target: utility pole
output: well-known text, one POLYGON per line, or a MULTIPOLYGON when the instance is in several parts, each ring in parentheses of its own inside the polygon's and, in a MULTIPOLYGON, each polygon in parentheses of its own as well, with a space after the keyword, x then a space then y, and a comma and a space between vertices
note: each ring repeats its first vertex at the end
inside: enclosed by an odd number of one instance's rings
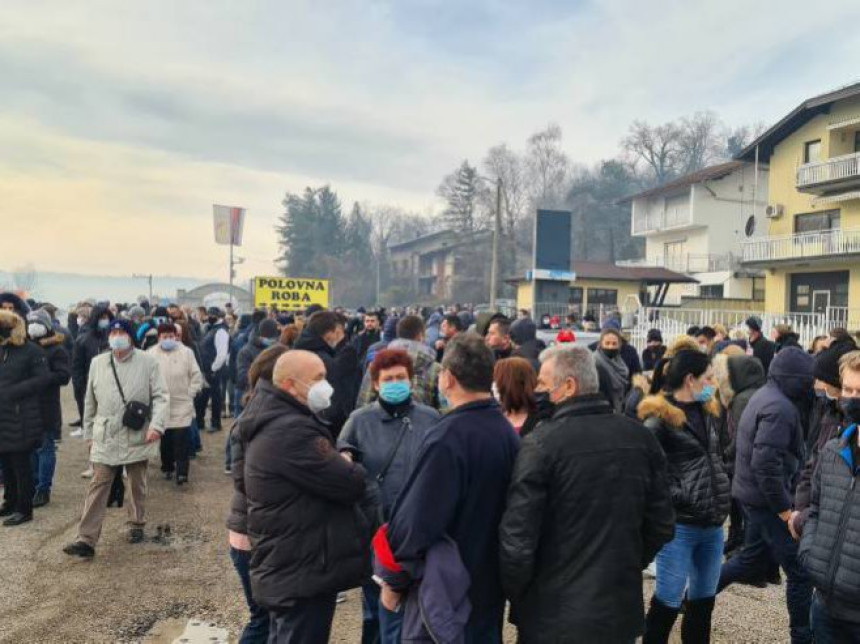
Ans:
POLYGON ((490 299, 489 303, 491 311, 495 311, 498 286, 499 258, 499 247, 501 231, 501 215, 502 193, 502 180, 500 176, 497 181, 496 207, 494 221, 494 226, 492 243, 491 279, 490 288, 490 299))
POLYGON ((150 305, 154 304, 152 303, 153 294, 153 274, 133 274, 132 278, 139 279, 145 279, 148 281, 149 301, 150 305))

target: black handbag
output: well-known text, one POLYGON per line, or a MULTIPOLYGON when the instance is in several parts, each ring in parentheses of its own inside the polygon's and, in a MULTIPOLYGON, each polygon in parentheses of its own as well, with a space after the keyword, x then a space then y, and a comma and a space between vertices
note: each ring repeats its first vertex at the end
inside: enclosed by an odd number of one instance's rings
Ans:
POLYGON ((140 431, 146 426, 151 414, 150 406, 137 401, 133 401, 127 402, 115 367, 114 357, 111 353, 110 360, 112 370, 120 396, 125 408, 122 420, 122 424, 129 429, 136 431, 140 431))

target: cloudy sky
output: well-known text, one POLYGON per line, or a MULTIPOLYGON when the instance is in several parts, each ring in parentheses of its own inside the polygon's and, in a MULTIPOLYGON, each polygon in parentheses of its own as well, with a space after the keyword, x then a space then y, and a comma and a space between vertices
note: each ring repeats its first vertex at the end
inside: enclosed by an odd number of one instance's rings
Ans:
POLYGON ((32 262, 40 270, 118 274, 149 272, 200 277, 226 277, 226 249, 212 244, 211 203, 248 207, 242 278, 272 271, 277 245, 273 230, 284 192, 331 182, 346 204, 354 200, 396 204, 424 212, 437 206, 434 193, 441 177, 466 157, 478 161, 489 146, 505 141, 518 149, 529 134, 553 121, 563 126, 569 156, 583 163, 613 155, 632 118, 662 121, 710 108, 730 123, 773 122, 808 96, 860 80, 860 4, 855 0, 724 0, 716 4, 676 0, 589 2, 550 0, 354 0, 182 0, 75 0, 3 0, 0 4, 0 215, 3 224, 1 269, 32 262))

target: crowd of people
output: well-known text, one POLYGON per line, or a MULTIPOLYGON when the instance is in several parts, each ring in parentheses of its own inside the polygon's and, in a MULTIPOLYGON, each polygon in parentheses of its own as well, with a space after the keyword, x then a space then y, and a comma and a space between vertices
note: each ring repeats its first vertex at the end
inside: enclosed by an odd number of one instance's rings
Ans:
POLYGON ((328 641, 339 593, 361 587, 363 609, 362 642, 501 642, 506 605, 521 642, 666 642, 680 614, 682 642, 708 642, 719 593, 733 583, 764 586, 784 581, 792 643, 860 641, 860 509, 853 495, 860 464, 860 350, 846 330, 836 329, 805 350, 790 327, 777 327, 769 341, 760 319, 751 316, 743 329, 695 326, 666 346, 657 328, 648 333, 645 350, 638 352, 614 316, 604 320, 597 343, 577 345, 573 329, 547 348, 527 310, 510 317, 467 309, 342 311, 314 306, 298 314, 266 309, 245 313, 219 309, 81 302, 62 326, 55 307, 0 293, 0 464, 4 479, 3 525, 16 526, 32 520, 34 508, 49 504, 57 441, 62 440, 61 388, 71 381, 80 417, 75 423, 90 449, 90 481, 75 541, 63 549, 69 556, 93 558, 108 505, 123 505, 128 485, 129 542, 144 541, 148 462, 160 461, 162 476, 180 486, 190 482, 202 431, 217 433, 232 416, 224 439, 225 469, 234 486, 226 527, 231 561, 242 584, 250 615, 240 642, 313 643, 328 641), (647 611, 643 598, 643 571, 651 568, 657 583, 647 611))

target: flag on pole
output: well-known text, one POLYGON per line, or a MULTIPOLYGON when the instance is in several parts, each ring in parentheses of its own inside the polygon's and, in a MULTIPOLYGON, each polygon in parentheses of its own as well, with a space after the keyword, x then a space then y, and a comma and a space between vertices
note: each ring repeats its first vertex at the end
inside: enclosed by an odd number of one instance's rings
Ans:
POLYGON ((241 246, 244 222, 246 210, 243 208, 219 205, 213 205, 215 243, 222 245, 228 245, 241 246))

